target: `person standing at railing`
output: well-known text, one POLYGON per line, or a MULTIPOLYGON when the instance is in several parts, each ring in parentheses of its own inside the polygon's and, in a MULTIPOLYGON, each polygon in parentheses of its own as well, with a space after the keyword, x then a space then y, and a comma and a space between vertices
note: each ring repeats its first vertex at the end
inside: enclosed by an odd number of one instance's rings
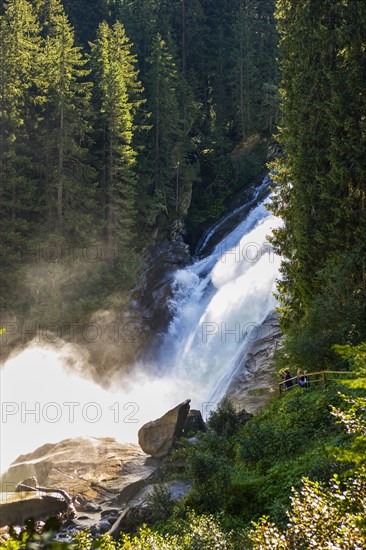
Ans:
POLYGON ((287 389, 291 388, 293 384, 292 377, 292 376, 289 370, 285 369, 281 375, 281 377, 284 381, 284 388, 287 389))
POLYGON ((307 379, 306 374, 299 369, 298 368, 297 375, 297 382, 300 387, 307 387, 308 382, 307 379))

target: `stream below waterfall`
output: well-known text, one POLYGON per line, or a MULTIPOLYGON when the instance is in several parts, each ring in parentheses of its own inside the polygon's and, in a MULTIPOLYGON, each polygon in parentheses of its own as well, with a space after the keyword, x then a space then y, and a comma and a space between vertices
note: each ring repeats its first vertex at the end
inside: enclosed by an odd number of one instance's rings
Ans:
MULTIPOLYGON (((111 380, 110 389, 103 389, 90 379, 80 375, 83 356, 79 349, 71 343, 65 344, 62 348, 42 345, 34 341, 23 351, 10 357, 1 371, 1 472, 20 454, 30 452, 40 445, 79 435, 108 436, 123 441, 136 442, 137 432, 143 423, 158 417, 181 401, 191 397, 193 408, 203 409, 205 403, 217 402, 224 394, 234 373, 242 363, 248 346, 257 338, 262 324, 276 305, 274 293, 279 272, 280 260, 268 242, 268 235, 281 225, 281 220, 273 216, 266 207, 271 199, 268 197, 261 201, 255 201, 237 209, 218 222, 206 233, 197 249, 198 254, 188 267, 175 271, 172 280, 172 292, 169 304, 172 319, 165 333, 161 335, 161 344, 152 365, 137 364, 128 378, 121 380, 117 373, 111 380), (234 221, 236 225, 228 231, 227 226, 234 221), (220 239, 215 238, 220 231, 220 239)), ((269 184, 267 176, 257 193, 269 184)))

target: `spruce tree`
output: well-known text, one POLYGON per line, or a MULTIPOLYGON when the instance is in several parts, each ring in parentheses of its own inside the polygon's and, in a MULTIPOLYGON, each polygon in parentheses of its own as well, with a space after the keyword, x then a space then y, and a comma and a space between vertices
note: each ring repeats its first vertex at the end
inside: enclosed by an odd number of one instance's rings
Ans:
POLYGON ((146 85, 148 97, 148 107, 152 114, 150 120, 152 128, 150 133, 151 141, 148 147, 151 157, 152 180, 156 194, 162 197, 165 213, 169 214, 175 212, 174 217, 178 217, 187 211, 187 192, 190 197, 192 182, 195 178, 195 169, 187 157, 189 150, 193 148, 189 135, 194 118, 192 107, 193 103, 190 90, 178 70, 174 56, 168 43, 158 34, 154 40, 152 53, 148 60, 149 66, 146 77, 146 85))
POLYGON ((350 341, 356 343, 365 337, 365 243, 365 163, 364 159, 365 135, 363 122, 365 105, 364 92, 366 85, 363 48, 366 38, 365 3, 361 1, 347 2, 332 0, 302 4, 291 0, 279 0, 277 10, 281 39, 280 46, 282 77, 283 115, 280 138, 285 150, 285 157, 277 162, 279 190, 274 209, 284 220, 285 226, 276 232, 275 243, 286 259, 282 265, 283 278, 279 285, 283 328, 289 332, 288 348, 297 362, 314 361, 315 357, 324 363, 334 360, 331 350, 332 344, 350 341))
POLYGON ((43 49, 42 56, 43 70, 42 89, 44 100, 35 139, 38 145, 36 155, 41 176, 40 181, 44 194, 45 215, 51 227, 56 226, 57 233, 76 239, 90 238, 91 231, 95 229, 94 172, 90 165, 89 153, 91 126, 91 84, 87 79, 90 72, 86 67, 86 61, 79 47, 75 46, 74 32, 65 14, 60 0, 38 0, 37 7, 43 30, 43 49))
POLYGON ((29 111, 40 101, 37 92, 37 80, 40 70, 39 66, 40 46, 40 29, 30 3, 25 0, 9 0, 4 7, 4 14, 0 18, 0 129, 0 198, 1 210, 0 215, 5 259, 17 256, 17 248, 24 245, 37 218, 37 198, 35 182, 31 177, 31 150, 30 133, 33 122, 29 116, 29 111))
POLYGON ((101 153, 99 166, 104 205, 104 216, 106 223, 107 241, 110 249, 116 245, 122 248, 130 247, 133 243, 136 235, 136 199, 138 192, 138 179, 136 173, 136 162, 137 154, 134 144, 137 111, 143 102, 142 94, 143 90, 138 77, 138 70, 136 66, 136 58, 131 51, 131 44, 121 23, 117 22, 112 28, 105 21, 99 25, 96 41, 91 45, 92 53, 92 63, 96 82, 95 101, 96 108, 100 113, 98 143, 101 153))

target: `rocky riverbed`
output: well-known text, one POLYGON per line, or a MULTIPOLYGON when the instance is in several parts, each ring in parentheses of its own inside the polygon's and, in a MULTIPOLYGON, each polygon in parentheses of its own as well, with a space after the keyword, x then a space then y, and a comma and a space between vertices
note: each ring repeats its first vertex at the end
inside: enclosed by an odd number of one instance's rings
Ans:
POLYGON ((140 445, 121 443, 112 438, 81 437, 64 440, 55 444, 45 444, 31 453, 19 456, 1 478, 0 525, 5 533, 8 525, 22 525, 30 516, 37 520, 43 520, 51 515, 59 515, 63 524, 60 534, 60 538, 69 538, 75 530, 88 528, 94 536, 109 532, 113 535, 136 526, 149 516, 149 496, 158 487, 173 499, 182 499, 189 490, 189 483, 179 479, 163 482, 161 472, 162 458, 169 454, 176 441, 186 433, 206 428, 199 411, 190 411, 190 400, 186 400, 159 419, 148 423, 140 429, 140 445), (141 446, 149 452, 150 456, 143 451, 141 446))

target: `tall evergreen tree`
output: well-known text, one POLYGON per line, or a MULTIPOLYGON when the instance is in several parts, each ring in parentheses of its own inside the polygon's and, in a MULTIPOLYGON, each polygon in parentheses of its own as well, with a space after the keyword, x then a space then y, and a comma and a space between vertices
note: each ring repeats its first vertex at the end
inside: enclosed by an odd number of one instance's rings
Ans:
POLYGON ((90 166, 89 150, 91 127, 91 110, 90 106, 91 84, 86 79, 90 71, 85 68, 86 62, 79 47, 75 46, 74 33, 65 14, 60 0, 38 0, 36 4, 43 30, 44 37, 42 59, 44 72, 42 86, 44 101, 35 139, 38 145, 36 153, 45 200, 45 213, 52 227, 55 223, 59 233, 78 238, 88 236, 95 223, 93 219, 94 197, 93 171, 90 166))
POLYGON ((237 114, 233 116, 239 134, 244 139, 251 133, 257 131, 265 131, 271 129, 277 118, 278 110, 277 77, 277 67, 274 61, 274 53, 277 42, 274 20, 274 2, 270 0, 259 2, 255 0, 236 0, 235 7, 237 15, 236 21, 233 26, 234 30, 233 59, 233 72, 231 76, 233 84, 233 93, 234 103, 237 109, 237 114))
POLYGON ((187 209, 185 197, 191 193, 192 181, 194 177, 194 169, 188 160, 187 156, 189 149, 193 147, 189 139, 189 134, 193 121, 191 117, 192 111, 192 100, 189 89, 179 72, 172 52, 167 42, 158 34, 154 40, 152 53, 148 60, 149 66, 146 76, 146 84, 149 101, 148 106, 152 113, 151 120, 152 127, 150 148, 153 184, 156 193, 162 197, 166 215, 175 210, 177 216, 187 209))
POLYGON ((365 193, 365 160, 361 152, 365 146, 364 118, 366 79, 363 50, 366 39, 366 4, 360 1, 325 0, 321 2, 299 3, 292 0, 279 0, 277 11, 281 41, 282 94, 284 101, 281 140, 285 149, 286 156, 277 163, 278 179, 280 187, 274 210, 284 218, 284 228, 277 231, 275 242, 281 253, 287 258, 282 267, 283 277, 279 287, 282 304, 282 320, 284 328, 290 331, 289 344, 297 360, 313 359, 316 353, 325 363, 331 356, 331 344, 349 341, 356 343, 365 336, 365 250, 364 237, 366 228, 365 193), (303 352, 306 347, 314 350, 314 355, 303 352))
POLYGON ((113 23, 116 19, 116 15, 121 0, 63 0, 62 3, 72 25, 76 32, 79 44, 87 47, 89 42, 95 40, 97 30, 100 23, 105 20, 109 23, 113 23))
POLYGON ((38 209, 35 184, 30 176, 31 160, 29 132, 32 125, 29 115, 29 110, 40 101, 36 91, 39 72, 40 40, 40 29, 30 3, 25 0, 9 0, 5 5, 4 15, 0 19, 0 151, 0 178, 1 230, 7 255, 12 256, 16 248, 25 243, 26 237, 32 227, 38 209))
POLYGON ((131 52, 131 44, 121 23, 117 22, 112 28, 104 21, 99 27, 96 40, 92 45, 92 60, 96 82, 96 105, 101 114, 99 131, 100 135, 98 142, 102 152, 100 162, 101 182, 104 198, 104 213, 107 229, 107 240, 110 248, 117 244, 122 247, 130 247, 135 236, 136 208, 136 199, 138 191, 138 179, 136 173, 136 161, 137 155, 134 145, 134 139, 136 131, 136 114, 143 101, 142 94, 143 90, 139 80, 135 57, 131 52))

